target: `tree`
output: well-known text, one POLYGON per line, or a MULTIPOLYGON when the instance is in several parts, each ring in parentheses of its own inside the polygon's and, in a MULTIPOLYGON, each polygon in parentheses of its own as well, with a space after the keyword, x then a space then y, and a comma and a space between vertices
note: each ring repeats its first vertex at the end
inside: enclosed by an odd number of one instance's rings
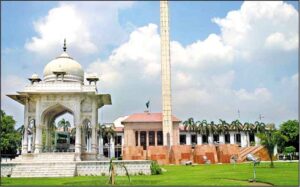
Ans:
POLYGON ((203 133, 204 134, 208 137, 209 135, 209 128, 210 130, 209 125, 206 120, 202 120, 201 125, 202 123, 203 133))
POLYGON ((21 135, 23 137, 25 130, 25 129, 24 125, 22 125, 17 129, 17 133, 18 131, 21 135))
POLYGON ((271 129, 264 132, 265 133, 260 133, 257 135, 260 139, 261 140, 260 143, 262 145, 267 149, 268 154, 271 161, 270 166, 272 168, 274 167, 273 160, 274 149, 276 145, 280 143, 282 141, 288 141, 288 138, 280 133, 281 132, 275 129, 271 129))
POLYGON ((109 145, 110 145, 110 140, 116 136, 116 133, 113 127, 113 126, 108 127, 104 125, 101 127, 101 125, 99 126, 102 128, 102 132, 101 134, 104 138, 105 136, 107 140, 109 145))
POLYGON ((240 121, 238 120, 234 120, 236 121, 232 121, 232 123, 230 125, 230 129, 235 131, 240 132, 242 129, 242 125, 240 121))
POLYGON ((65 133, 67 131, 70 126, 71 128, 71 126, 70 122, 66 120, 64 118, 62 119, 58 122, 58 127, 62 128, 60 127, 62 127, 65 133))
POLYGON ((224 120, 220 119, 218 120, 222 123, 219 124, 218 130, 220 133, 227 134, 229 131, 229 124, 224 120))
POLYGON ((280 152, 281 151, 283 151, 284 147, 291 146, 295 147, 297 152, 299 151, 299 121, 297 120, 289 120, 285 122, 283 122, 280 126, 279 131, 284 135, 288 137, 289 140, 287 142, 283 142, 283 144, 279 145, 280 152))
POLYGON ((17 153, 17 149, 21 146, 21 139, 22 135, 16 130, 14 129, 16 122, 13 118, 14 117, 6 115, 4 111, 0 110, 1 122, 1 135, 0 148, 1 154, 15 154, 17 153))
POLYGON ((185 130, 187 130, 191 132, 195 132, 197 130, 197 126, 196 123, 195 123, 193 118, 189 118, 189 119, 183 122, 183 123, 185 130))
POLYGON ((266 127, 265 123, 256 121, 254 124, 255 124, 255 129, 257 133, 264 133, 266 131, 266 127))
POLYGON ((295 147, 291 146, 287 147, 285 147, 284 150, 284 154, 289 156, 290 160, 294 159, 293 158, 293 154, 295 153, 296 149, 295 147))
POLYGON ((109 179, 108 183, 111 185, 115 185, 116 171, 116 167, 118 166, 124 168, 126 175, 128 178, 129 182, 131 182, 130 176, 126 166, 125 165, 125 164, 120 162, 118 163, 113 162, 114 159, 112 158, 110 159, 109 168, 109 179))
POLYGON ((247 146, 251 145, 250 144, 249 139, 249 133, 254 131, 254 126, 253 126, 249 123, 247 122, 246 121, 242 127, 242 130, 244 130, 246 135, 247 141, 247 146))

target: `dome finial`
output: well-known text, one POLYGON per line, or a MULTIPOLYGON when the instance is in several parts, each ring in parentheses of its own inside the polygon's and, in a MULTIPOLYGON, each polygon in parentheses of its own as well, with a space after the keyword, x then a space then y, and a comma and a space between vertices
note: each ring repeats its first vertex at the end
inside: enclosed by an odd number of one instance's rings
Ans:
POLYGON ((66 39, 64 39, 64 43, 63 50, 65 53, 67 48, 66 45, 66 39))

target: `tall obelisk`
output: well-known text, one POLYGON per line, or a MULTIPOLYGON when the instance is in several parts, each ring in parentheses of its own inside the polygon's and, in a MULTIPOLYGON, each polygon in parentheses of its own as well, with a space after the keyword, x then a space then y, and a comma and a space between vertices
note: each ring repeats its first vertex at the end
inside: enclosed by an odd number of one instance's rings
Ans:
POLYGON ((161 67, 162 89, 162 102, 163 128, 162 126, 163 132, 163 144, 166 146, 172 146, 173 144, 173 133, 172 116, 171 93, 171 74, 170 55, 170 51, 169 28, 169 20, 168 1, 160 1, 160 25, 161 47, 161 67))

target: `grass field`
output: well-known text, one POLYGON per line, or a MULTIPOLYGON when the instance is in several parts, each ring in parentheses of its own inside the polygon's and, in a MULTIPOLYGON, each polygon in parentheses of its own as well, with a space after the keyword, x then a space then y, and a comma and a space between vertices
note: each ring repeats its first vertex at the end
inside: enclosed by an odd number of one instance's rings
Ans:
MULTIPOLYGON (((163 166, 163 168, 167 170, 161 175, 157 175, 147 176, 143 175, 135 176, 131 176, 131 184, 126 177, 117 176, 116 180, 116 185, 220 185, 234 186, 249 185, 256 185, 247 181, 253 177, 253 165, 249 163, 245 163, 243 164, 237 164, 234 168, 234 165, 228 164, 205 165, 189 166, 163 166)), ((275 168, 270 168, 268 163, 261 163, 256 170, 257 181, 263 183, 266 185, 279 185, 298 186, 298 163, 290 163, 275 163, 275 168)), ((2 178, 1 182, 3 186, 12 185, 25 185, 29 186, 38 185, 58 185, 85 186, 83 185, 94 186, 107 185, 108 176, 78 176, 80 177, 56 178, 2 178)), ((255 184, 259 186, 264 184, 255 184)))

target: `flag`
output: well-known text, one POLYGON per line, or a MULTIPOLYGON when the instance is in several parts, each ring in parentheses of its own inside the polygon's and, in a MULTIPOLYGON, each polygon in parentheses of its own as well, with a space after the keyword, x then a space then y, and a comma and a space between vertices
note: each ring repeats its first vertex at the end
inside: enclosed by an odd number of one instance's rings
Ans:
POLYGON ((149 100, 146 104, 147 110, 149 108, 150 102, 149 100))

